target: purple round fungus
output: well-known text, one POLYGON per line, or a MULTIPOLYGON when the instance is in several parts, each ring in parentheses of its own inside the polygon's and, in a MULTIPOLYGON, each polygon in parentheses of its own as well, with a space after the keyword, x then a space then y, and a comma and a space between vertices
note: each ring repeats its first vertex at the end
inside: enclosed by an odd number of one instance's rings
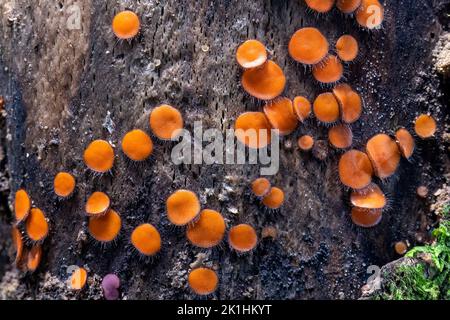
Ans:
POLYGON ((107 274, 103 279, 102 283, 102 287, 105 299, 108 300, 116 300, 119 298, 119 294, 120 280, 117 275, 113 274, 107 274))

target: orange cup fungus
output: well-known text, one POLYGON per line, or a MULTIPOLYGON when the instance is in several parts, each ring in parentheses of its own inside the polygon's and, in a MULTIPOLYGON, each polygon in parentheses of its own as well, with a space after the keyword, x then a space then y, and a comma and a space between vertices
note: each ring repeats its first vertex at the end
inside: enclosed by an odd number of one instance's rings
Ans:
POLYGON ((315 100, 313 106, 313 110, 315 115, 318 120, 322 122, 327 124, 336 122, 339 118, 339 107, 338 103, 336 99, 332 93, 321 93, 315 100))
POLYGON ((84 161, 87 166, 92 170, 96 172, 103 173, 109 171, 112 167, 114 163, 114 151, 111 145, 107 141, 103 140, 95 140, 87 147, 84 153, 84 161))
POLYGON ((300 137, 299 138, 297 142, 300 149, 304 151, 308 151, 312 149, 314 145, 314 139, 312 136, 308 135, 304 135, 300 137))
POLYGON ((123 152, 127 155, 127 157, 134 161, 142 161, 148 158, 152 154, 153 148, 153 143, 151 139, 143 130, 136 129, 127 133, 122 140, 122 148, 123 152))
POLYGON ((413 155, 415 148, 415 142, 413 137, 409 132, 409 131, 403 128, 397 130, 395 134, 397 144, 403 156, 407 159, 408 159, 413 155))
POLYGON ((106 213, 107 211, 110 207, 110 199, 108 195, 102 192, 94 192, 88 199, 85 206, 85 210, 88 216, 100 216, 106 213))
POLYGON ((228 237, 228 241, 231 247, 235 250, 239 252, 247 252, 252 250, 256 247, 257 243, 257 235, 253 227, 247 224, 241 224, 236 226, 235 226, 230 229, 228 237))
POLYGON ((351 211, 351 218, 354 224, 355 224, 361 227, 368 228, 376 226, 381 220, 382 218, 382 210, 380 209, 366 209, 357 207, 353 207, 351 211))
POLYGON ((273 240, 275 240, 278 236, 278 230, 273 226, 267 226, 265 227, 264 227, 261 233, 261 236, 263 239, 270 238, 273 240))
POLYGON ((292 101, 289 98, 282 97, 268 103, 264 107, 264 112, 269 122, 274 129, 278 129, 281 135, 287 135, 294 131, 298 124, 298 120, 294 112, 292 101))
POLYGON ((291 38, 288 46, 288 50, 291 57, 296 61, 305 64, 309 65, 313 65, 317 64, 323 60, 326 56, 329 50, 329 44, 327 40, 324 36, 318 29, 310 27, 306 27, 308 28, 303 28, 296 31, 291 38))
POLYGON ((370 161, 368 156, 363 152, 356 150, 350 150, 341 156, 338 167, 340 180, 344 185, 354 189, 362 189, 366 187, 370 184, 372 180, 373 170, 372 165, 370 161))
POLYGON ((367 143, 366 148, 367 153, 372 163, 375 173, 378 177, 382 179, 387 178, 394 174, 399 164, 400 160, 400 152, 396 142, 387 135, 385 134, 378 134, 370 139, 367 143))
POLYGON ((419 186, 416 190, 416 193, 419 197, 424 199, 428 196, 429 190, 427 187, 422 185, 423 186, 419 186))
POLYGON ((169 221, 173 224, 179 226, 183 226, 193 221, 198 215, 200 211, 200 204, 199 200, 197 196, 194 192, 187 190, 178 190, 169 196, 166 202, 166 206, 167 214, 169 221))
POLYGON ((361 4, 361 0, 337 0, 336 5, 339 10, 343 13, 348 14, 350 14, 357 10, 361 4))
POLYGON ((352 205, 360 208, 371 209, 381 209, 385 207, 387 203, 386 197, 380 187, 376 183, 371 183, 369 186, 361 190, 354 191, 351 193, 350 200, 352 205))
POLYGON ((28 194, 24 189, 19 189, 15 194, 14 208, 15 214, 15 218, 17 223, 24 221, 28 216, 31 208, 31 202, 30 198, 28 194))
POLYGON ((115 35, 120 39, 130 39, 134 37, 138 34, 140 27, 140 22, 138 16, 134 12, 127 10, 117 13, 113 20, 112 24, 112 28, 115 35))
POLYGON ((78 267, 72 274, 69 281, 70 287, 73 290, 80 290, 84 288, 86 284, 87 280, 87 270, 81 267, 78 267))
POLYGON ((285 195, 284 194, 283 190, 280 190, 282 189, 276 187, 272 187, 269 193, 264 197, 262 202, 267 208, 275 210, 280 208, 284 202, 285 195))
POLYGON ((267 60, 267 51, 265 47, 261 42, 257 40, 252 39, 246 41, 238 47, 236 54, 236 58, 239 65, 244 68, 247 69, 258 67, 264 64, 267 60))
POLYGON ((27 267, 28 271, 34 272, 38 267, 40 263, 42 255, 42 247, 39 245, 34 245, 28 253, 27 260, 27 267))
POLYGON ((399 255, 403 255, 407 252, 408 248, 407 244, 403 241, 399 241, 395 243, 394 248, 397 254, 399 255))
POLYGON ((217 289, 218 283, 218 277, 215 271, 208 268, 198 268, 193 270, 189 273, 188 280, 189 285, 193 292, 199 295, 208 295, 212 293, 217 289))
POLYGON ((360 118, 362 111, 362 100, 359 94, 352 89, 348 84, 339 84, 333 89, 333 93, 339 103, 341 114, 342 121, 349 124, 355 122, 360 118))
POLYGON ((338 82, 342 77, 344 73, 344 68, 342 64, 339 59, 335 56, 330 54, 321 62, 313 66, 313 70, 312 72, 314 77, 317 81, 325 84, 329 84, 338 82))
POLYGON ((152 225, 147 223, 136 227, 132 233, 131 238, 131 242, 136 249, 142 254, 146 256, 153 256, 159 252, 161 248, 161 237, 159 231, 152 225))
POLYGON ((305 0, 306 3, 309 8, 317 12, 322 13, 326 13, 330 11, 332 9, 335 2, 335 0, 305 0))
POLYGON ((377 0, 362 0, 360 6, 356 12, 356 19, 359 25, 365 28, 372 29, 378 28, 382 23, 384 19, 384 8, 382 4, 377 0))
POLYGON ((432 137, 435 133, 437 127, 436 122, 433 117, 430 116, 425 114, 421 114, 415 121, 415 131, 418 136, 423 139, 432 137))
POLYGON ((328 136, 330 143, 336 148, 343 149, 348 148, 352 145, 353 139, 353 134, 351 128, 347 125, 343 124, 339 124, 339 125, 333 127, 329 129, 328 136))
POLYGON ((47 236, 49 231, 49 226, 43 211, 37 208, 31 208, 29 216, 26 222, 26 229, 28 237, 33 241, 40 241, 44 240, 47 236))
POLYGON ((293 101, 293 105, 294 111, 299 121, 303 122, 310 116, 311 110, 311 105, 310 101, 306 98, 302 96, 296 96, 293 101))
POLYGON ((206 209, 201 211, 198 221, 188 227, 186 233, 188 240, 194 245, 203 248, 210 248, 219 244, 222 240, 224 236, 226 226, 223 218, 221 214, 214 210, 206 209))
POLYGON ((121 227, 121 220, 120 216, 115 210, 109 209, 105 214, 99 217, 90 217, 89 220, 88 229, 91 236, 98 241, 106 243, 112 241, 116 238, 120 231, 121 227))
POLYGON ((271 186, 271 185, 270 181, 266 178, 258 178, 252 182, 251 187, 253 194, 258 197, 262 197, 268 194, 270 190, 271 186))
POLYGON ((339 57, 342 61, 349 62, 353 61, 358 56, 359 50, 358 42, 357 41, 353 36, 349 35, 344 35, 340 37, 336 43, 336 50, 339 57))
POLYGON ((183 118, 179 110, 167 104, 163 104, 153 109, 151 113, 149 118, 150 126, 153 132, 159 139, 164 140, 170 140, 175 138, 179 136, 184 125, 183 118))
POLYGON ((285 88, 286 80, 283 70, 274 61, 269 60, 260 67, 244 70, 241 81, 243 87, 246 92, 255 97, 262 100, 270 100, 275 98, 281 94, 285 88))
POLYGON ((11 231, 12 241, 16 251, 15 261, 16 265, 21 261, 24 247, 23 242, 22 235, 20 231, 17 227, 12 227, 12 233, 11 231))
POLYGON ((66 198, 72 195, 73 192, 75 188, 76 182, 74 177, 70 173, 64 172, 60 172, 55 176, 54 181, 54 191, 56 195, 62 198, 66 198))
POLYGON ((269 122, 264 113, 260 112, 245 112, 239 116, 236 120, 235 125, 235 134, 238 140, 249 147, 257 149, 266 147, 270 143, 271 139, 271 130, 272 128, 269 122))

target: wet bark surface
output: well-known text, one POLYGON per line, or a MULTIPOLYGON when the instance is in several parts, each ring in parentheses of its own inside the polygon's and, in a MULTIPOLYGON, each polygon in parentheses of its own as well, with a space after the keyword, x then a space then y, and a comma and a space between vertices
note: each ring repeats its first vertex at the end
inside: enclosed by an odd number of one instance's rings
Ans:
POLYGON ((3 0, 0 6, 0 93, 5 99, 4 114, 0 121, 3 156, 0 160, 2 173, 9 181, 9 190, 2 190, 0 239, 0 277, 12 277, 10 229, 13 220, 10 210, 14 192, 19 188, 26 188, 36 206, 44 210, 50 222, 52 232, 43 244, 44 254, 40 268, 33 275, 16 273, 18 281, 7 298, 65 298, 74 296, 58 283, 68 277, 67 268, 72 265, 86 266, 91 276, 91 289, 73 297, 98 298, 98 279, 113 271, 121 278, 123 297, 144 299, 171 299, 194 298, 185 282, 191 266, 203 264, 217 269, 221 284, 213 297, 223 299, 257 298, 266 299, 358 298, 369 265, 382 265, 394 259, 393 243, 401 239, 414 243, 421 220, 426 219, 426 204, 415 195, 415 188, 426 184, 432 192, 440 186, 448 166, 445 143, 442 139, 446 121, 446 98, 441 81, 433 70, 432 51, 447 22, 443 18, 449 1, 389 1, 386 5, 386 19, 382 30, 367 32, 358 27, 353 17, 344 17, 335 9, 328 15, 317 15, 307 10, 302 1, 174 1, 39 1, 35 2, 3 0), (346 81, 362 94, 365 104, 363 115, 352 127, 355 137, 354 148, 362 149, 369 138, 379 132, 391 133, 403 126, 413 131, 412 122, 419 113, 430 112, 438 121, 439 131, 435 139, 424 141, 417 139, 418 149, 412 161, 402 161, 396 176, 380 183, 390 200, 381 223, 373 229, 364 230, 353 225, 349 217, 348 191, 338 182, 337 167, 340 152, 327 147, 325 160, 321 161, 308 153, 301 153, 296 146, 297 137, 307 133, 326 141, 328 129, 311 119, 281 141, 279 173, 269 178, 273 185, 284 188, 287 200, 279 212, 269 213, 249 194, 249 183, 259 176, 259 165, 174 165, 170 157, 173 144, 153 139, 155 146, 151 160, 139 165, 128 162, 119 147, 122 136, 135 127, 149 132, 148 117, 153 108, 163 102, 177 106, 183 114, 186 128, 192 130, 195 121, 202 121, 205 128, 229 129, 240 112, 262 110, 263 103, 248 96, 240 85, 240 70, 234 58, 236 47, 247 38, 258 38, 268 47, 271 58, 283 68, 287 78, 285 96, 305 95, 312 100, 319 94, 330 89, 317 84, 308 69, 294 62, 287 54, 287 43, 295 30, 307 26, 319 27, 333 45, 339 36, 348 33, 359 39, 361 52, 357 61, 346 67, 346 81), (275 226, 278 232, 276 240, 261 239, 257 248, 248 255, 236 255, 225 242, 218 248, 206 252, 187 243, 184 230, 170 225, 165 214, 165 199, 178 188, 190 189, 198 194, 204 207, 221 211, 229 226, 241 223, 253 224, 260 236, 264 227, 275 226), (87 197, 96 190, 109 193, 114 209, 121 214, 123 225, 119 239, 112 245, 101 246, 88 235, 84 206, 87 197), (95 176, 83 163, 82 152, 93 139, 106 139, 116 146, 114 168, 110 174, 95 176), (160 230, 163 240, 163 251, 152 260, 142 259, 131 247, 129 239, 132 230, 142 222, 150 222, 160 230), (117 40, 109 27, 114 13, 127 7, 141 17, 142 28, 138 37, 130 42, 117 40), (69 200, 59 201, 52 193, 53 176, 60 170, 71 171, 77 178, 77 190, 69 200), (66 26, 74 13, 68 9, 75 4, 80 9, 80 28, 72 30, 66 26))

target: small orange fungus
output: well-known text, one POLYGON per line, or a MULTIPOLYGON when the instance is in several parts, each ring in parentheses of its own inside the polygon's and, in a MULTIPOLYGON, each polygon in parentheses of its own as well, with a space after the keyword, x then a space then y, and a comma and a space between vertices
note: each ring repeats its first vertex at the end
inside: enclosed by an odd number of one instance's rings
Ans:
POLYGON ((95 140, 87 147, 84 153, 84 161, 87 166, 92 170, 97 172, 102 173, 109 171, 112 167, 114 162, 114 151, 111 145, 107 141, 103 140, 95 140))
POLYGON ((194 220, 198 215, 200 211, 200 204, 199 200, 197 196, 194 192, 187 190, 178 190, 169 196, 166 202, 166 206, 167 214, 169 221, 175 225, 180 226, 186 225, 194 220))
POLYGON ((400 129, 395 132, 396 141, 403 156, 407 159, 408 159, 412 156, 415 149, 415 142, 413 137, 409 132, 409 131, 403 128, 400 129))
POLYGON ((30 214, 26 222, 26 230, 29 238, 34 241, 42 241, 48 235, 49 229, 48 223, 44 214, 43 211, 37 208, 33 208, 30 210, 30 214))
POLYGON ((423 139, 432 137, 435 134, 437 125, 436 126, 436 122, 433 117, 430 116, 425 114, 421 114, 415 121, 415 131, 418 136, 423 139))
POLYGON ((34 272, 38 267, 40 263, 42 255, 42 247, 39 245, 34 245, 28 253, 27 260, 27 269, 32 272, 34 272))
POLYGON ((324 13, 329 12, 332 8, 335 2, 335 0, 305 0, 306 3, 309 8, 315 11, 320 13, 324 13))
POLYGON ((115 210, 109 209, 103 216, 97 217, 90 217, 88 226, 89 232, 92 237, 98 241, 103 242, 108 242, 112 241, 116 238, 120 231, 121 227, 121 220, 120 216, 115 210))
POLYGON ((160 234, 156 228, 152 225, 147 223, 148 224, 143 224, 135 228, 131 236, 131 241, 134 247, 142 254, 146 256, 152 256, 159 252, 161 248, 161 239, 160 234))
POLYGON ((323 61, 313 66, 313 75, 316 80, 322 83, 329 84, 338 82, 342 77, 344 72, 344 68, 341 62, 336 56, 332 55, 328 55, 323 61))
POLYGON ((338 103, 336 99, 332 93, 321 93, 315 100, 313 106, 314 114, 318 120, 324 123, 332 123, 336 122, 339 118, 339 107, 338 103))
POLYGON ((368 209, 381 209, 385 207, 387 202, 384 194, 380 187, 376 183, 371 183, 369 186, 361 190, 354 191, 351 193, 350 200, 353 206, 368 209))
POLYGON ((296 96, 293 101, 294 111, 299 121, 303 122, 310 116, 311 110, 311 105, 310 101, 306 98, 302 96, 296 96))
POLYGON ((285 195, 284 194, 283 190, 280 190, 282 189, 276 187, 272 187, 269 193, 264 197, 262 202, 267 208, 276 210, 280 208, 284 202, 285 195))
POLYGON ((395 243, 394 248, 397 254, 399 255, 403 255, 407 252, 408 248, 407 244, 403 241, 399 241, 395 243))
POLYGON ((215 271, 208 268, 198 268, 193 270, 189 273, 188 280, 189 285, 193 292, 199 295, 207 295, 213 293, 216 289, 218 285, 218 277, 215 271))
POLYGON ((381 220, 382 218, 382 210, 380 209, 366 209, 357 207, 353 207, 351 211, 351 218, 354 224, 355 224, 361 227, 368 228, 376 226, 381 220))
POLYGON ((268 226, 264 227, 261 233, 261 236, 263 239, 270 238, 273 240, 275 240, 276 239, 278 235, 278 231, 277 231, 276 227, 272 226, 268 226))
POLYGON ((296 31, 291 38, 288 46, 288 50, 291 57, 296 61, 305 64, 309 65, 313 65, 318 63, 322 61, 326 56, 329 50, 329 44, 327 40, 324 36, 318 29, 310 27, 306 27, 308 28, 303 28, 296 31))
POLYGON ((269 122, 264 113, 260 112, 245 112, 239 116, 236 120, 235 125, 235 134, 238 140, 242 143, 246 145, 251 148, 263 148, 269 144, 271 140, 271 126, 269 122))
POLYGON ((353 139, 353 134, 351 128, 347 125, 343 124, 339 124, 339 125, 333 127, 329 129, 328 136, 330 143, 336 148, 338 148, 343 149, 348 148, 352 145, 353 139))
POLYGON ((342 35, 338 40, 336 44, 336 50, 339 57, 342 61, 349 62, 354 60, 357 56, 359 52, 359 48, 357 40, 352 36, 350 35, 342 35))
POLYGON ((70 173, 64 172, 60 172, 55 176, 54 181, 54 191, 59 197, 66 198, 70 196, 73 192, 75 188, 76 182, 74 177, 70 173))
POLYGON ((356 150, 350 150, 341 156, 338 167, 339 169, 339 176, 342 183, 347 186, 354 189, 361 189, 366 187, 370 184, 372 180, 373 168, 368 156, 363 152, 356 150))
POLYGON ((356 12, 356 19, 360 26, 370 29, 374 29, 379 27, 382 23, 384 19, 384 8, 382 4, 377 0, 362 0, 360 6, 356 12))
POLYGON ((148 158, 151 154, 153 150, 153 143, 151 139, 143 130, 136 129, 127 133, 124 137, 122 141, 122 149, 125 154, 132 160, 137 161, 142 161, 148 158))
POLYGON ((400 160, 400 152, 396 142, 387 135, 385 134, 378 134, 370 139, 367 143, 366 148, 367 153, 372 163, 375 173, 378 177, 382 179, 387 178, 394 174, 399 164, 400 160))
POLYGON ((299 138, 297 143, 298 143, 299 148, 304 151, 307 151, 311 150, 314 145, 314 139, 312 136, 308 135, 304 135, 299 138))
POLYGON ((14 206, 15 216, 16 220, 18 223, 25 220, 28 216, 31 208, 31 202, 30 198, 28 194, 24 189, 19 189, 15 194, 15 199, 14 206))
POLYGON ((346 14, 348 14, 352 13, 358 9, 361 4, 361 0, 337 0, 336 7, 342 12, 346 14))
POLYGON ((102 192, 94 192, 88 199, 86 203, 85 209, 86 213, 90 216, 100 216, 106 213, 110 206, 110 199, 108 195, 102 192))
POLYGON ((278 129, 281 135, 287 135, 296 129, 298 124, 298 120, 294 112, 292 101, 289 98, 282 97, 268 103, 264 107, 264 112, 269 122, 274 129, 278 129))
POLYGON ((262 100, 270 100, 275 98, 281 94, 285 88, 286 80, 283 70, 274 62, 269 60, 260 67, 245 70, 242 76, 241 82, 243 87, 246 92, 255 97, 262 100))
POLYGON ((416 192, 419 197, 424 199, 428 196, 429 190, 426 186, 419 186, 416 190, 416 192))
POLYGON ((348 84, 339 84, 333 89, 333 93, 339 103, 341 114, 342 121, 349 124, 355 122, 360 118, 362 111, 362 100, 359 94, 352 89, 348 84))
POLYGON ((87 270, 81 267, 78 267, 72 274, 70 278, 70 288, 74 290, 80 290, 84 288, 86 284, 87 280, 87 270))
POLYGON ((222 240, 224 236, 226 225, 225 227, 225 222, 222 216, 219 212, 210 209, 206 209, 201 211, 199 219, 192 225, 187 228, 186 234, 189 241, 194 245, 203 248, 209 248, 218 245, 222 240))
POLYGON ((261 42, 257 40, 252 39, 246 41, 238 47, 236 54, 236 59, 240 66, 246 69, 258 67, 265 63, 267 60, 267 52, 265 46, 261 42))
POLYGON ((127 10, 117 13, 113 20, 112 24, 112 28, 114 33, 118 38, 123 39, 130 39, 136 36, 139 31, 140 27, 140 22, 138 16, 134 12, 127 10))
POLYGON ((154 108, 150 115, 150 126, 153 132, 159 139, 166 140, 170 140, 178 137, 184 124, 182 116, 179 110, 169 105, 164 104, 155 108, 154 108))
POLYGON ((270 191, 271 185, 270 181, 266 178, 258 178, 252 182, 251 187, 253 194, 258 197, 262 197, 264 196, 270 191))
POLYGON ((15 261, 16 265, 20 262, 22 257, 23 251, 24 246, 23 243, 22 235, 20 231, 17 227, 12 227, 12 234, 11 232, 12 239, 16 252, 15 261))
POLYGON ((241 252, 246 252, 250 251, 256 247, 257 243, 257 235, 253 227, 247 224, 241 224, 231 228, 229 232, 228 239, 230 246, 235 250, 241 252))

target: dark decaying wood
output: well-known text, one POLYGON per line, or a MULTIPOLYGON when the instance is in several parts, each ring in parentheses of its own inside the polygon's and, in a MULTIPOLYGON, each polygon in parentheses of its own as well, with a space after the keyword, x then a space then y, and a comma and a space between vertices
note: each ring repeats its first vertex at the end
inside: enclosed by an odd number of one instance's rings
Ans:
MULTIPOLYGON (((5 116, 0 119, 5 157, 0 158, 2 169, 10 178, 9 204, 20 186, 29 191, 35 205, 44 210, 50 220, 51 232, 44 244, 43 263, 34 275, 20 275, 17 290, 7 297, 58 298, 70 296, 68 292, 54 284, 67 278, 66 268, 71 265, 85 265, 95 280, 113 271, 122 279, 122 293, 129 298, 173 299, 194 297, 187 286, 186 277, 191 265, 203 263, 218 269, 221 284, 214 296, 223 299, 256 298, 260 299, 357 298, 369 265, 382 265, 396 258, 393 245, 398 239, 413 242, 427 205, 414 194, 418 185, 426 184, 432 193, 440 184, 446 166, 445 149, 439 133, 435 139, 418 142, 419 149, 411 162, 403 161, 396 175, 381 184, 391 203, 380 225, 366 231, 353 225, 349 217, 348 193, 337 179, 337 165, 340 153, 329 148, 324 162, 296 149, 296 140, 301 134, 310 133, 320 140, 327 140, 327 129, 312 119, 281 141, 280 172, 269 180, 286 191, 286 203, 279 213, 266 213, 249 193, 249 183, 260 174, 258 165, 173 165, 170 159, 172 144, 155 140, 155 149, 151 160, 139 166, 126 161, 119 147, 120 138, 130 129, 141 128, 149 132, 148 114, 159 103, 168 103, 180 108, 189 130, 198 119, 206 128, 231 129, 237 116, 247 110, 261 110, 264 104, 246 95, 239 82, 241 72, 234 58, 236 47, 247 38, 258 38, 269 48, 270 56, 283 68, 288 80, 284 95, 291 98, 301 94, 313 99, 318 94, 329 89, 320 86, 312 79, 311 72, 288 57, 287 45, 291 35, 300 27, 317 26, 333 44, 341 34, 349 33, 359 38, 361 53, 357 62, 347 66, 346 79, 364 97, 365 105, 363 117, 352 127, 356 137, 354 148, 362 149, 368 138, 379 132, 393 133, 400 125, 412 129, 412 121, 420 112, 431 112, 443 131, 446 113, 440 82, 432 68, 432 50, 443 28, 439 19, 449 1, 386 1, 386 19, 382 30, 367 32, 359 28, 353 17, 344 17, 335 9, 329 14, 319 16, 309 11, 301 0, 239 0, 193 1, 167 0, 116 1, 76 0, 46 1, 4 0, 0 5, 0 93, 5 99, 5 116), (193 247, 186 241, 183 229, 171 227, 165 215, 165 199, 177 188, 188 188, 199 194, 203 207, 221 211, 229 226, 244 222, 254 225, 259 235, 265 226, 275 226, 278 232, 277 240, 263 239, 252 253, 238 256, 225 244, 209 252, 193 247), (84 205, 87 196, 96 189, 109 193, 114 208, 124 219, 120 238, 115 244, 101 247, 87 235, 84 205), (88 143, 97 138, 107 139, 116 146, 116 161, 111 174, 96 177, 83 165, 82 154, 88 143), (151 222, 162 232, 163 251, 152 261, 143 260, 130 248, 129 237, 133 228, 143 222, 151 222), (110 26, 114 13, 129 7, 141 17, 142 28, 138 37, 130 42, 116 40, 110 26), (78 181, 76 193, 69 201, 58 201, 51 192, 53 176, 61 169, 73 172, 78 181), (67 29, 68 19, 73 18, 73 4, 80 9, 81 29, 67 29)), ((12 274, 10 228, 12 218, 2 199, 0 277, 12 274)), ((98 291, 92 290, 80 294, 85 298, 98 298, 98 291)))

